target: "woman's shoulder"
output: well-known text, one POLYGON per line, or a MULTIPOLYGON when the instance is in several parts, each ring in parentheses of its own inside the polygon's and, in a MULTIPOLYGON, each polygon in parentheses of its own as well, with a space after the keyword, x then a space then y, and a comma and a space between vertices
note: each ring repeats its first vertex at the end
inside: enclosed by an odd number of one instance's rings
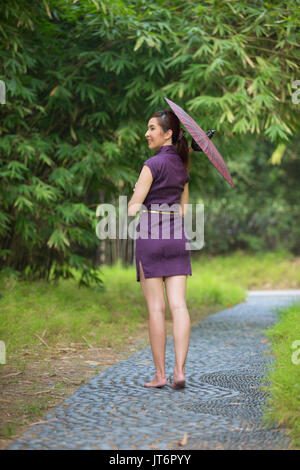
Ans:
POLYGON ((156 161, 159 157, 159 155, 155 155, 153 156, 152 156, 148 158, 144 161, 144 164, 148 162, 153 162, 154 160, 156 161))
POLYGON ((159 154, 152 156, 146 159, 143 164, 142 166, 147 165, 154 168, 161 168, 161 167, 163 160, 160 156, 159 154))
POLYGON ((153 178, 153 179, 159 175, 160 174, 161 166, 161 160, 159 157, 159 155, 155 155, 145 160, 141 166, 139 174, 142 170, 145 165, 149 167, 151 171, 153 178))

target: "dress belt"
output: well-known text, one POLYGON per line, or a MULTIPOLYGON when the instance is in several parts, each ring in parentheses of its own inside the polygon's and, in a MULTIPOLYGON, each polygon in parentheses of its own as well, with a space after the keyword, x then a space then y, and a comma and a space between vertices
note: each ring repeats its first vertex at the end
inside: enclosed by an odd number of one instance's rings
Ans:
POLYGON ((171 214, 180 214, 180 212, 171 211, 173 212, 164 211, 148 210, 143 210, 140 212, 147 212, 156 213, 171 214))

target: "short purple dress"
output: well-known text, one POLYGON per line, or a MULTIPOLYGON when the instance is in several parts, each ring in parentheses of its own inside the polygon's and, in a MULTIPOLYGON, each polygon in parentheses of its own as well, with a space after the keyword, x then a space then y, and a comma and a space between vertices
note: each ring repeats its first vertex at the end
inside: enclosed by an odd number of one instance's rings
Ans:
POLYGON ((141 210, 136 230, 136 241, 135 253, 137 282, 140 282, 140 272, 139 267, 141 263, 145 278, 164 277, 178 275, 192 275, 191 264, 191 255, 189 247, 189 243, 184 230, 184 219, 179 212, 180 199, 185 183, 189 182, 189 177, 181 158, 177 153, 174 145, 161 146, 157 154, 144 162, 139 173, 141 173, 143 166, 147 165, 151 170, 153 181, 149 191, 143 203, 142 209, 175 212, 171 214, 145 212, 141 210))

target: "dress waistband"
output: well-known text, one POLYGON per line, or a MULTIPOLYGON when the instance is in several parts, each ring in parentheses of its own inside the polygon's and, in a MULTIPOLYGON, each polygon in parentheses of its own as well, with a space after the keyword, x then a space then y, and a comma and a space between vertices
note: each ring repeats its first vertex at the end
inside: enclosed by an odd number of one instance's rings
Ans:
POLYGON ((180 214, 180 212, 170 211, 164 211, 148 210, 143 210, 140 212, 147 212, 156 213, 171 214, 180 214))

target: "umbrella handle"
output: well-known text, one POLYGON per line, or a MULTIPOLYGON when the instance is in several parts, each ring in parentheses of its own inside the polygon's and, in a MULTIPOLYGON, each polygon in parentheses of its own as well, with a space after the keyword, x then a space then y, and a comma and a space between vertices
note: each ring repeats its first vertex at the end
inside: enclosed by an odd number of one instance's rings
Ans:
MULTIPOLYGON (((198 152, 202 152, 202 150, 199 145, 198 145, 194 139, 192 139, 191 146, 193 150, 198 152)), ((207 131, 206 134, 211 140, 213 136, 216 131, 216 130, 212 129, 207 131)))

